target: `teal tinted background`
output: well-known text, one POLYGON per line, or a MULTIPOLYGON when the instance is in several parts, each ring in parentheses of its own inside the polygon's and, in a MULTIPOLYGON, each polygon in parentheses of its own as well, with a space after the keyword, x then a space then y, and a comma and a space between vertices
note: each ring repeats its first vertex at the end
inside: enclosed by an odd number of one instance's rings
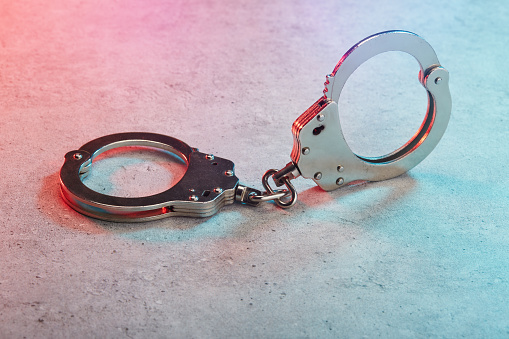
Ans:
MULTIPOLYGON (((505 1, 426 1, 174 1, 0 1, 0 202, 0 337, 411 337, 509 337, 508 165, 508 68, 507 63, 508 7, 505 1), (300 200, 294 208, 284 211, 270 204, 254 208, 233 204, 208 220, 177 218, 139 224, 116 224, 86 218, 69 209, 59 197, 58 172, 66 153, 95 138, 116 132, 143 131, 172 135, 201 150, 235 161, 237 174, 246 185, 261 188, 260 176, 269 168, 281 168, 291 159, 291 123, 321 95, 326 74, 330 73, 344 52, 365 36, 391 29, 409 30, 422 36, 433 46, 442 65, 449 71, 453 108, 448 130, 432 154, 407 174, 391 180, 324 192, 302 177, 295 181, 300 200)), ((340 103, 341 117, 353 148, 374 156, 388 145, 398 145, 424 117, 426 100, 417 80, 418 66, 410 59, 396 55, 376 57, 354 74, 340 103)), ((141 182, 134 175, 124 183, 134 191, 141 182)), ((137 168, 138 177, 151 169, 137 168)), ((133 154, 133 160, 121 164, 141 163, 133 154)), ((107 181, 116 173, 103 172, 107 181)))

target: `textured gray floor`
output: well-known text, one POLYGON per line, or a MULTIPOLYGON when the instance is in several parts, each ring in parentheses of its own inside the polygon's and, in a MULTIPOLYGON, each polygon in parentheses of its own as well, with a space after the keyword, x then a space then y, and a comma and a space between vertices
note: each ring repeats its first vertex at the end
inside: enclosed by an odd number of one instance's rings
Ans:
MULTIPOLYGON (((0 338, 127 337, 232 337, 440 337, 509 338, 508 123, 508 7, 505 1, 389 1, 174 1, 23 1, 0 1, 0 338), (210 219, 175 218, 140 224, 117 224, 90 219, 74 212, 59 199, 58 174, 65 153, 95 138, 116 132, 143 131, 172 135, 203 151, 233 160, 242 183, 261 188, 260 177, 265 170, 287 164, 292 146, 291 122, 321 95, 323 81, 345 51, 363 37, 388 29, 405 29, 421 34, 435 49, 441 62, 450 72, 453 109, 449 128, 434 153, 407 174, 391 180, 324 192, 305 179, 295 181, 301 198, 295 207, 284 211, 270 204, 255 209, 232 204, 210 219)), ((380 56, 363 65, 348 83, 340 104, 345 133, 353 149, 363 155, 379 155, 398 147, 415 131, 424 113, 427 97, 417 81, 417 64, 408 56, 393 53, 380 56)), ((155 193, 178 179, 179 165, 154 152, 119 151, 97 163, 87 185, 106 192, 128 196, 155 193)))

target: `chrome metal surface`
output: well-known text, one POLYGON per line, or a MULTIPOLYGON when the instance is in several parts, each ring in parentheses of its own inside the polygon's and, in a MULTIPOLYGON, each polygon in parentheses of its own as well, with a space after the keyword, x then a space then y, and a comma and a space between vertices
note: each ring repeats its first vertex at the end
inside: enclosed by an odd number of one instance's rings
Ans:
POLYGON ((280 199, 290 194, 290 192, 286 190, 278 190, 269 192, 267 191, 263 193, 256 189, 239 184, 236 191, 236 201, 250 205, 255 206, 262 202, 268 202, 280 199))
MULTIPOLYGON (((279 206, 283 208, 287 208, 291 207, 296 203, 297 199, 297 192, 294 187, 291 183, 289 178, 285 176, 280 179, 288 189, 288 193, 282 198, 274 199, 274 202, 279 206), (287 197, 290 198, 286 200, 282 200, 287 197)), ((269 181, 268 183, 269 178, 274 176, 274 175, 279 172, 275 169, 271 169, 264 173, 262 180, 262 183, 268 195, 272 195, 277 193, 270 186, 269 181)))
POLYGON ((262 196, 262 192, 256 189, 240 184, 236 187, 235 200, 236 201, 249 205, 253 206, 257 206, 260 202, 261 201, 256 201, 250 198, 253 196, 262 196))
POLYGON ((300 176, 300 173, 297 168, 293 162, 290 162, 283 168, 272 175, 272 177, 277 187, 279 187, 285 185, 284 179, 292 180, 295 179, 300 176))
POLYGON ((144 221, 173 216, 209 217, 215 213, 223 206, 234 202, 238 180, 233 171, 234 165, 231 161, 217 157, 211 157, 196 151, 180 140, 159 134, 147 133, 119 133, 96 139, 84 145, 80 149, 67 153, 64 164, 60 172, 61 191, 64 199, 70 206, 79 212, 95 218, 113 221, 144 221), (187 171, 178 183, 164 192, 149 196, 137 198, 127 198, 105 195, 92 190, 83 184, 82 179, 90 169, 94 158, 104 151, 123 146, 144 146, 157 148, 171 152, 183 160, 187 165, 187 171), (81 158, 74 156, 81 153, 81 158))
POLYGON ((435 148, 445 131, 449 120, 451 109, 451 98, 448 85, 449 73, 441 66, 433 49, 428 43, 416 34, 404 31, 387 31, 370 36, 354 46, 343 56, 330 75, 326 76, 324 96, 319 99, 295 121, 292 127, 294 142, 291 158, 303 177, 313 179, 317 185, 326 190, 333 190, 339 187, 339 182, 347 183, 360 180, 371 181, 383 180, 395 177, 411 169, 423 160, 435 148), (364 62, 374 56, 387 51, 401 51, 412 55, 420 64, 419 80, 428 93, 428 107, 422 126, 405 145, 391 153, 377 158, 360 157, 353 153, 345 141, 341 128, 337 103, 344 85, 351 74, 364 62), (320 177, 315 175, 321 173, 320 177))
POLYGON ((449 74, 439 63, 434 51, 428 43, 415 34, 404 31, 387 31, 370 36, 352 47, 341 59, 331 74, 326 76, 324 95, 319 99, 293 123, 294 146, 291 155, 292 161, 280 170, 271 169, 264 174, 262 180, 265 192, 241 185, 235 175, 233 162, 200 152, 181 141, 167 136, 149 133, 125 133, 115 134, 96 139, 84 145, 80 149, 67 153, 60 174, 62 196, 71 207, 82 213, 96 218, 114 221, 143 221, 172 216, 184 216, 207 217, 213 215, 223 206, 238 201, 242 203, 255 206, 262 202, 273 201, 282 208, 292 207, 297 202, 297 193, 290 181, 300 176, 311 179, 325 190, 333 190, 348 183, 361 180, 374 181, 388 179, 404 173, 422 161, 436 146, 446 129, 451 111, 451 99, 448 86, 449 74), (412 55, 420 64, 419 80, 428 92, 428 107, 425 118, 419 130, 404 146, 385 156, 374 158, 360 157, 353 153, 348 146, 342 133, 337 102, 346 81, 359 66, 371 57, 387 51, 401 51, 412 55), (175 186, 159 194, 138 198, 124 198, 104 195, 87 188, 82 181, 88 174, 95 157, 105 151, 122 146, 147 146, 169 151, 182 159, 188 166, 186 173, 175 186), (287 190, 273 190, 268 182, 271 177, 277 186, 286 186, 287 190))
POLYGON ((280 199, 288 195, 290 193, 286 190, 276 190, 273 194, 269 194, 265 193, 261 195, 250 195, 248 199, 254 202, 268 202, 280 199))

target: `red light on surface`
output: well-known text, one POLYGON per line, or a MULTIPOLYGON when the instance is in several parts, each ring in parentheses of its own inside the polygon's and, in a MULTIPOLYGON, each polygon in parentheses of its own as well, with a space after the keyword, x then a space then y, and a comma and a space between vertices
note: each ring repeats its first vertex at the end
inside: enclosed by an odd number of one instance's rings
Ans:
POLYGON ((163 207, 161 210, 162 214, 164 214, 174 212, 174 206, 170 206, 168 207, 163 207))

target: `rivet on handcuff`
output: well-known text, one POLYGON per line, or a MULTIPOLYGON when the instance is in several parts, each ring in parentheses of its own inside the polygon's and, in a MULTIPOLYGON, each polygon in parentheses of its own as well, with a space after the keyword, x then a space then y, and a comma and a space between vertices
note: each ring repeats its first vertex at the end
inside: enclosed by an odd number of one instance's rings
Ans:
POLYGON ((264 174, 262 181, 265 192, 242 185, 235 175, 233 162, 208 154, 203 153, 172 137, 150 133, 122 133, 105 136, 86 143, 78 150, 67 152, 60 174, 61 188, 63 199, 76 211, 95 218, 113 221, 144 221, 173 216, 207 217, 213 215, 222 207, 236 201, 253 206, 266 201, 273 201, 282 208, 292 207, 297 202, 297 192, 290 181, 300 176, 311 179, 324 190, 330 191, 356 181, 379 181, 395 177, 408 171, 424 159, 435 147, 446 130, 451 110, 451 98, 448 85, 449 72, 441 66, 433 49, 428 43, 416 34, 404 31, 386 31, 371 36, 354 45, 340 60, 331 74, 326 77, 324 94, 292 124, 294 143, 290 162, 280 170, 271 169, 264 174), (387 51, 401 51, 412 55, 420 64, 419 80, 428 93, 428 106, 425 118, 417 133, 402 147, 387 155, 375 158, 360 157, 352 152, 345 141, 339 119, 338 102, 342 89, 350 75, 364 62, 374 56, 387 51), (104 151, 123 146, 147 146, 169 151, 182 159, 187 165, 187 171, 178 183, 166 191, 150 196, 135 198, 118 197, 101 194, 85 186, 82 181, 89 172, 93 159, 104 151), (285 185, 286 189, 273 189, 268 182, 271 177, 278 188, 285 185))

